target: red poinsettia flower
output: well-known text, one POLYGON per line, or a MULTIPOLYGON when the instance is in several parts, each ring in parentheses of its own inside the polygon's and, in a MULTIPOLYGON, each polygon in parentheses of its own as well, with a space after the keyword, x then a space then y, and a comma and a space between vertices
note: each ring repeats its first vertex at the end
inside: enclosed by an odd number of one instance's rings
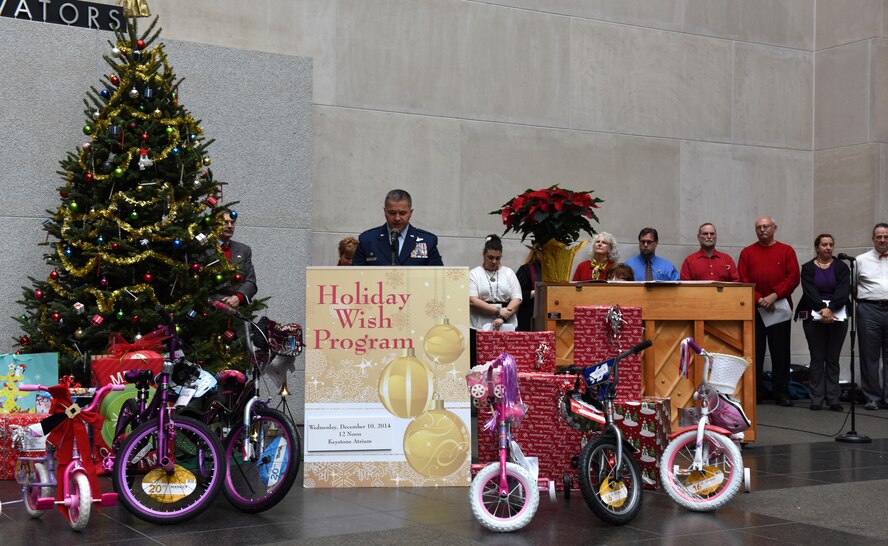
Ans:
POLYGON ((599 208, 598 203, 603 202, 600 198, 590 196, 591 191, 575 192, 554 185, 546 189, 534 190, 530 189, 510 200, 500 209, 490 213, 500 215, 506 228, 504 235, 510 231, 521 232, 523 242, 529 235, 536 244, 543 244, 553 238, 565 244, 571 244, 579 238, 581 230, 587 233, 592 237, 596 233, 589 220, 599 221, 592 209, 599 208))

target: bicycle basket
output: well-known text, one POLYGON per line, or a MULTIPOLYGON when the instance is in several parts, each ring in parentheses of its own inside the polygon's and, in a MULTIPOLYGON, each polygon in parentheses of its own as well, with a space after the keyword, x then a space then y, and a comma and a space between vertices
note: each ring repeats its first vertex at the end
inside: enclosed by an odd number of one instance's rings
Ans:
POLYGON ((301 325, 293 323, 283 324, 268 319, 268 333, 269 347, 274 353, 285 356, 295 357, 301 354, 304 346, 303 341, 303 333, 301 325))
POLYGON ((721 393, 730 395, 736 393, 736 386, 746 369, 750 364, 745 358, 733 355, 714 353, 707 353, 710 360, 709 382, 721 393))

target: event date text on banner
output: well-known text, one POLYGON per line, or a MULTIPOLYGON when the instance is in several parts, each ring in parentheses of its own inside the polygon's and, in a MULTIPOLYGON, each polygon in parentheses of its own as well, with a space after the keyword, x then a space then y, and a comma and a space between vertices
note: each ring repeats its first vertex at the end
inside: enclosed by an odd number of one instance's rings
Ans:
POLYGON ((392 447, 392 426, 390 417, 381 416, 367 416, 312 418, 306 420, 306 427, 310 433, 306 435, 306 451, 311 452, 354 451, 390 451, 392 447))

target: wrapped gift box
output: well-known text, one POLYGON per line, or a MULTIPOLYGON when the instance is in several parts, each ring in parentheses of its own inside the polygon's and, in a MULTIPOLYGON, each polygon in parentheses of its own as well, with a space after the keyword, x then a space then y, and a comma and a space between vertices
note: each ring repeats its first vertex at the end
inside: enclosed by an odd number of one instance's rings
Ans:
POLYGON ((532 332, 511 332, 477 331, 476 361, 480 364, 495 359, 502 353, 509 353, 516 361, 519 373, 550 372, 555 369, 555 333, 550 331, 532 332))
POLYGON ((636 459, 640 464, 647 488, 655 488, 659 486, 659 461, 668 442, 668 437, 671 432, 670 411, 670 402, 668 398, 643 397, 639 399, 624 399, 615 401, 615 410, 620 416, 617 421, 623 435, 624 441, 633 445, 638 451, 636 459))
MULTIPOLYGON (((613 326, 607 318, 612 306, 577 306, 574 313, 574 365, 591 365, 605 360, 641 342, 643 334, 640 307, 617 307, 622 318, 620 325, 613 326)), ((619 362, 619 382, 617 395, 618 399, 638 399, 642 392, 642 368, 641 355, 634 355, 619 362)))
POLYGON ((12 445, 12 432, 17 427, 25 427, 39 422, 48 416, 44 414, 28 413, 13 413, 9 414, 0 414, 0 480, 10 480, 15 479, 15 467, 18 457, 23 455, 30 456, 40 456, 44 454, 45 438, 35 438, 24 448, 35 450, 31 451, 21 452, 12 445))
MULTIPOLYGON (((574 381, 573 376, 557 376, 545 373, 520 373, 519 384, 522 401, 530 407, 519 427, 513 430, 513 434, 525 455, 539 458, 539 477, 554 480, 556 489, 563 490, 563 477, 565 473, 569 474, 573 490, 579 488, 577 470, 573 461, 578 457, 588 435, 569 426, 561 416, 558 404, 563 392, 573 387, 574 381)), ((656 488, 659 479, 658 466, 659 459, 667 443, 670 430, 668 399, 646 398, 631 400, 621 400, 616 403, 617 422, 626 441, 639 449, 638 459, 644 476, 646 488, 656 488)), ((478 411, 478 447, 479 463, 484 464, 496 460, 497 456, 496 438, 481 427, 490 417, 491 411, 488 406, 478 411)))

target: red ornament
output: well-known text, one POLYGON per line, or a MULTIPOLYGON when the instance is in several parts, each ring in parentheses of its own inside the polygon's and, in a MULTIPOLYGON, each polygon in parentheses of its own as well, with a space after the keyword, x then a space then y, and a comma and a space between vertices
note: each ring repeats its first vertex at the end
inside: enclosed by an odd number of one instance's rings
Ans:
POLYGON ((150 273, 145 273, 143 276, 143 280, 147 283, 151 283, 153 280, 154 279, 152 274, 150 273))
POLYGON ((62 190, 59 191, 61 198, 66 199, 67 199, 69 195, 66 191, 62 190))
POLYGON ((61 316, 60 314, 56 312, 51 315, 51 317, 54 322, 58 322, 61 318, 61 316))
POLYGON ((34 297, 39 300, 40 300, 44 297, 44 293, 42 290, 38 289, 34 291, 34 297))
POLYGON ((234 275, 234 282, 239 284, 239 283, 243 282, 243 281, 244 278, 242 274, 238 273, 234 275))
POLYGON ((59 276, 59 272, 57 270, 53 270, 50 274, 50 279, 54 280, 58 280, 60 275, 59 276))
POLYGON ((150 150, 146 148, 142 148, 139 150, 139 154, 143 156, 148 154, 150 150))
POLYGON ((226 330, 223 335, 223 336, 227 342, 230 342, 234 340, 236 336, 235 332, 231 330, 226 330))
POLYGON ((89 172, 84 175, 84 179, 85 181, 90 183, 94 181, 94 177, 93 173, 89 172))
POLYGON ((94 326, 100 326, 104 320, 104 318, 100 315, 97 314, 92 317, 91 322, 94 326))
POLYGON ((119 250, 120 246, 119 243, 116 242, 112 242, 111 247, 113 251, 115 251, 119 250))
POLYGON ((25 335, 19 339, 20 346, 26 346, 30 345, 31 340, 30 340, 29 336, 25 335))
POLYGON ((208 197, 206 200, 206 205, 211 208, 216 206, 218 201, 215 197, 208 197))
POLYGON ((138 315, 134 315, 132 318, 132 322, 137 325, 140 321, 140 317, 138 315))
POLYGON ((120 79, 119 78, 117 75, 111 75, 109 79, 112 84, 116 86, 120 83, 120 79))
POLYGON ((200 271, 201 267, 199 263, 195 262, 190 267, 192 273, 196 274, 200 271))
POLYGON ((143 50, 146 46, 146 44, 143 40, 139 39, 141 40, 137 40, 136 45, 139 50, 143 50))
POLYGON ((149 135, 147 133, 143 133, 141 136, 141 140, 143 141, 147 141, 149 139, 149 135))

